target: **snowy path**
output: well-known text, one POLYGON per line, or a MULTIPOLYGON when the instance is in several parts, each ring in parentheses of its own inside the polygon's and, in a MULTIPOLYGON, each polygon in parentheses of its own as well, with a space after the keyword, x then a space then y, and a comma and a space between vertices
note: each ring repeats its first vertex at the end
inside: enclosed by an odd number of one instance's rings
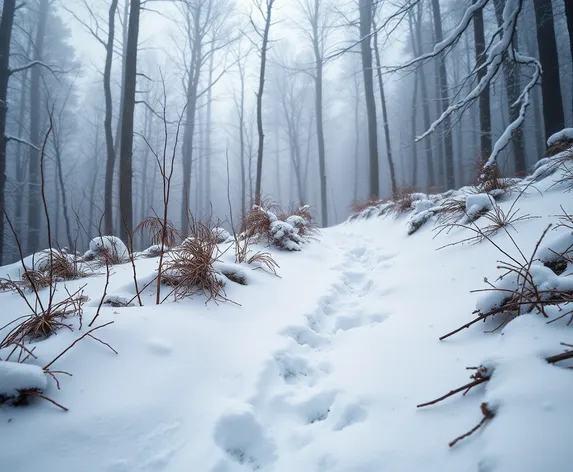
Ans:
MULTIPOLYGON (((275 352, 261 375, 256 394, 250 402, 250 408, 222 416, 216 428, 215 439, 220 448, 235 462, 248 465, 256 469, 267 466, 281 470, 290 470, 296 465, 292 461, 298 453, 307 447, 311 450, 315 440, 328 441, 328 436, 366 419, 368 412, 359 399, 346 395, 343 388, 336 386, 328 379, 334 367, 330 359, 332 351, 336 349, 333 341, 344 332, 353 329, 366 329, 385 320, 389 313, 373 307, 381 300, 388 289, 377 289, 373 276, 375 268, 382 271, 390 268, 393 255, 370 249, 371 244, 354 245, 355 237, 349 233, 341 245, 343 262, 332 268, 339 273, 338 278, 318 301, 317 309, 305 315, 306 323, 287 327, 282 333, 290 340, 287 347, 275 352), (245 431, 251 431, 252 437, 245 439, 245 431)), ((220 465, 217 470, 226 470, 220 465)))
MULTIPOLYGON (((0 465, 11 472, 82 470, 86 472, 178 472, 186 470, 201 472, 378 472, 382 471, 427 472, 570 472, 573 468, 573 453, 566 443, 571 433, 573 379, 569 371, 539 362, 542 353, 555 353, 561 342, 573 343, 570 328, 550 325, 535 315, 522 315, 500 333, 486 336, 479 325, 442 343, 437 338, 471 319, 477 297, 469 292, 484 286, 483 277, 496 277, 499 254, 493 245, 456 246, 437 252, 446 237, 436 241, 430 227, 406 238, 405 220, 388 217, 345 224, 322 231, 319 242, 308 244, 301 253, 275 252, 281 279, 258 270, 248 272, 248 286, 229 285, 227 296, 242 306, 226 303, 205 305, 202 297, 156 306, 150 298, 142 308, 104 308, 100 322, 116 322, 100 335, 120 352, 117 357, 96 343, 81 343, 57 365, 75 376, 61 378, 61 391, 51 385, 46 393, 71 410, 66 414, 43 402, 20 410, 0 408, 0 465), (504 374, 479 387, 427 409, 416 409, 418 403, 431 400, 468 381, 467 366, 477 365, 496 358, 504 374), (447 444, 479 423, 481 402, 502 406, 492 422, 452 449, 447 444), (29 454, 30 444, 47 454, 29 454)), ((79 334, 63 330, 37 346, 38 364, 48 362, 79 334)), ((526 253, 532 250, 540 233, 555 216, 524 221, 515 236, 526 253)), ((539 196, 528 197, 526 210, 533 215, 556 215, 562 202, 560 194, 539 196)), ((117 266, 110 286, 114 295, 131 297, 131 266, 117 266)), ((0 304, 11 309, 0 313, 0 325, 26 309, 13 293, 0 294, 0 304)), ((86 289, 93 311, 106 280, 94 276, 86 289)), ((154 260, 138 261, 141 275, 154 272, 154 260)), ((446 241, 461 237, 453 231, 446 241)), ((508 247, 508 241, 498 237, 497 242, 508 247)))

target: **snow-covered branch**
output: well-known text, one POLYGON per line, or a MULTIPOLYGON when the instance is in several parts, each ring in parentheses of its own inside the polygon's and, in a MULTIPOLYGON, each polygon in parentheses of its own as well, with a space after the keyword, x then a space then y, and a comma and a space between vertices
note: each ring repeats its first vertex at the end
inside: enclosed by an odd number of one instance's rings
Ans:
POLYGON ((14 136, 9 135, 5 135, 5 138, 6 142, 13 141, 22 144, 26 145, 37 151, 41 151, 41 149, 35 145, 31 143, 30 142, 14 136))
MULTIPOLYGON (((468 27, 477 11, 481 10, 491 0, 478 0, 476 3, 471 5, 465 12, 461 20, 448 37, 435 45, 433 51, 422 55, 411 60, 399 66, 389 68, 390 70, 395 71, 408 68, 421 62, 424 62, 437 56, 444 52, 448 48, 453 47, 468 27)), ((508 0, 508 4, 512 3, 512 0, 508 0)))
MULTIPOLYGON (((487 68, 487 72, 478 83, 466 96, 449 106, 431 125, 422 135, 416 138, 417 142, 429 136, 449 117, 458 110, 464 111, 486 90, 501 68, 505 57, 519 64, 533 66, 534 70, 532 77, 517 100, 512 106, 521 105, 519 116, 510 124, 496 142, 485 167, 489 166, 494 164, 498 155, 509 143, 513 131, 522 124, 530 101, 530 91, 539 81, 541 74, 541 65, 536 59, 522 55, 514 49, 513 38, 517 23, 523 4, 523 0, 508 0, 505 5, 503 13, 503 22, 501 26, 501 36, 496 42, 492 43, 485 62, 480 68, 487 68)), ((468 21, 462 20, 458 26, 448 38, 437 45, 433 53, 427 54, 414 59, 402 67, 406 67, 435 55, 436 51, 440 52, 457 40, 464 30, 458 29, 463 25, 468 26, 468 21)), ((468 9, 464 15, 464 19, 472 17, 476 10, 476 6, 481 4, 482 8, 490 0, 481 0, 468 9)))

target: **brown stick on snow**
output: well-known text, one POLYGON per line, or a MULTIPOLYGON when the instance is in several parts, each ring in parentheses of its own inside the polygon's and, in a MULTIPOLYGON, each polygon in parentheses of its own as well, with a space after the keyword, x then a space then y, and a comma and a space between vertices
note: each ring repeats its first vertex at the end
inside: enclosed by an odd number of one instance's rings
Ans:
POLYGON ((494 417, 494 413, 489 409, 487 403, 481 403, 481 409, 483 416, 482 420, 473 428, 471 430, 455 439, 449 443, 449 447, 453 447, 456 443, 470 436, 474 433, 481 427, 485 424, 486 421, 491 419, 494 417))
POLYGON ((78 338, 73 342, 57 356, 49 363, 45 366, 43 368, 44 371, 48 370, 50 366, 56 362, 60 358, 76 344, 84 338, 89 335, 93 332, 99 329, 110 325, 114 323, 114 321, 109 322, 91 329, 78 338))
POLYGON ((491 377, 481 377, 467 384, 449 392, 446 394, 432 401, 417 405, 417 408, 420 408, 432 405, 444 400, 445 399, 456 394, 465 390, 469 390, 474 387, 489 380, 491 377))

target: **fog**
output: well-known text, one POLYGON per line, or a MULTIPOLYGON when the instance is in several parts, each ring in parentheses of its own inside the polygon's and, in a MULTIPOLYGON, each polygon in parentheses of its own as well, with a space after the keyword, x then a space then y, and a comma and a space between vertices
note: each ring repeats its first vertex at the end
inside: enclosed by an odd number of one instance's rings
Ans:
POLYGON ((485 166, 509 177, 528 171, 544 154, 548 136, 573 124, 573 79, 572 68, 573 6, 566 0, 401 0, 397 2, 337 0, 3 0, 0 33, 0 104, 3 225, 0 254, 4 263, 57 244, 82 253, 95 235, 119 235, 134 251, 150 246, 150 235, 136 228, 147 217, 167 218, 185 237, 190 219, 210 219, 229 230, 240 231, 242 217, 255 203, 290 210, 308 204, 319 227, 341 223, 365 200, 390 198, 401 192, 438 192, 475 183, 485 166))

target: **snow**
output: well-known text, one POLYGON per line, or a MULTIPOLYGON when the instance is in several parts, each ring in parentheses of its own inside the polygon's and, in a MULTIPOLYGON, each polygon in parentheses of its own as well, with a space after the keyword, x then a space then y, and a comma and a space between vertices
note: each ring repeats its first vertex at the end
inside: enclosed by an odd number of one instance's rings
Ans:
POLYGON ((31 364, 25 364, 9 361, 0 360, 0 403, 11 398, 17 398, 22 391, 31 390, 44 391, 47 386, 47 377, 42 368, 31 364))
POLYGON ((567 141, 573 141, 573 128, 566 128, 550 136, 547 141, 547 146, 550 147, 560 142, 567 141))
MULTIPOLYGON (((4 471, 131 471, 280 472, 305 471, 338 472, 418 471, 433 472, 570 472, 573 456, 569 443, 573 413, 573 372, 566 361, 551 366, 543 358, 564 352, 573 341, 568 319, 546 324, 571 309, 557 304, 547 308, 548 320, 532 306, 523 306, 522 314, 490 334, 502 320, 485 320, 441 342, 439 337, 475 318, 474 309, 487 310, 500 305, 505 294, 494 291, 471 293, 492 286, 516 288, 520 282, 501 268, 499 260, 522 259, 514 240, 527 258, 531 256, 544 229, 559 222, 560 206, 571 215, 573 202, 554 183, 563 176, 558 171, 535 182, 537 190, 520 196, 520 212, 541 217, 519 221, 511 232, 500 231, 491 238, 508 256, 488 242, 435 249, 475 234, 461 226, 436 234, 437 210, 445 198, 466 199, 468 211, 492 208, 492 196, 468 194, 469 189, 421 199, 410 214, 388 216, 392 205, 373 206, 342 225, 322 230, 320 235, 291 252, 262 243, 252 249, 269 252, 279 265, 277 276, 245 264, 235 264, 232 245, 223 255, 214 270, 246 276, 247 286, 226 280, 225 295, 230 302, 207 303, 203 294, 174 302, 164 286, 165 303, 155 306, 154 284, 141 293, 143 307, 134 299, 130 307, 103 305, 96 325, 115 322, 93 334, 119 351, 118 355, 86 336, 51 367, 74 375, 59 376, 60 388, 40 370, 84 333, 99 304, 106 281, 103 274, 64 283, 71 293, 87 283, 82 329, 76 316, 65 318, 75 331, 61 329, 56 336, 28 344, 36 355, 21 366, 12 363, 8 368, 30 369, 45 395, 69 409, 66 413, 40 398, 21 408, 0 407, 0 462, 4 471), (490 381, 426 408, 415 408, 471 381, 469 367, 487 366, 490 381), (450 449, 448 443, 477 425, 483 417, 480 406, 484 401, 495 414, 479 430, 450 449), (411 237, 406 234, 414 218, 428 218, 411 237)), ((571 230, 562 226, 546 235, 530 267, 535 285, 546 289, 573 290, 571 270, 558 274, 543 265, 553 248, 558 253, 571 239, 571 230)), ((131 300, 135 294, 131 263, 114 266, 109 282, 109 299, 131 300)), ((30 311, 16 293, 0 293, 0 327, 30 311)), ((138 286, 154 280, 158 258, 136 259, 138 286)), ((293 225, 275 220, 273 226, 276 236, 297 235, 293 225)), ((507 213, 519 193, 515 191, 496 203, 507 213)), ((1 268, 0 277, 18 270, 16 265, 1 268)), ((476 226, 489 224, 482 217, 474 222, 476 226)), ((62 283, 55 298, 65 296, 62 283)), ((0 330, 0 339, 6 335, 10 327, 0 330)), ((26 377, 18 371, 18 382, 26 377)))
POLYGON ((84 258, 91 256, 96 256, 105 250, 114 258, 126 262, 129 260, 129 253, 127 248, 123 242, 118 237, 112 236, 99 236, 92 239, 89 244, 89 251, 84 256, 84 258))
POLYGON ((466 213, 468 217, 472 220, 479 216, 479 215, 492 209, 493 207, 493 197, 487 194, 480 194, 468 195, 466 199, 466 213))

